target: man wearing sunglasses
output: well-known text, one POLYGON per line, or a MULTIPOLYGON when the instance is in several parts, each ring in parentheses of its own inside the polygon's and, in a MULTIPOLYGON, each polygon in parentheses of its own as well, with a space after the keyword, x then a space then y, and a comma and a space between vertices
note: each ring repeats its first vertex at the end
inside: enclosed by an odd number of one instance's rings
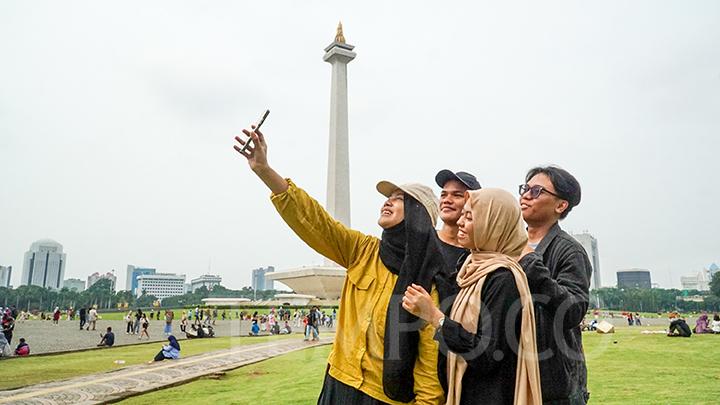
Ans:
POLYGON ((588 307, 590 278, 592 269, 585 250, 579 243, 560 228, 559 224, 581 200, 581 188, 576 179, 568 172, 558 167, 535 167, 526 174, 526 183, 519 186, 520 202, 523 218, 527 224, 529 241, 520 263, 525 271, 534 302, 538 351, 540 363, 541 386, 544 403, 561 404, 585 404, 590 396, 587 390, 587 373, 582 346, 581 333, 579 327, 588 307))

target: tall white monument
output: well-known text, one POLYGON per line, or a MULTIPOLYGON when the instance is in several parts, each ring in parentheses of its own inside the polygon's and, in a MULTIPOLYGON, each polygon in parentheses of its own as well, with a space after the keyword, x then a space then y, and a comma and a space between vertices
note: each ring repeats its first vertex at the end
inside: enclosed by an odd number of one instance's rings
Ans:
MULTIPOLYGON (((324 60, 332 65, 328 166, 327 181, 327 197, 326 210, 337 220, 349 227, 350 221, 348 120, 347 64, 355 58, 354 47, 346 43, 340 22, 334 41, 325 50, 324 60)), ((323 266, 306 266, 286 271, 267 274, 267 279, 281 282, 300 294, 307 294, 326 299, 339 299, 345 277, 345 270, 332 261, 326 259, 323 266)))
POLYGON ((330 110, 329 143, 327 183, 327 201, 326 208, 331 215, 337 220, 349 227, 350 223, 349 161, 348 130, 347 64, 357 56, 353 51, 354 46, 347 44, 343 35, 342 24, 339 23, 335 39, 330 45, 325 48, 326 53, 323 60, 332 65, 331 97, 330 110))

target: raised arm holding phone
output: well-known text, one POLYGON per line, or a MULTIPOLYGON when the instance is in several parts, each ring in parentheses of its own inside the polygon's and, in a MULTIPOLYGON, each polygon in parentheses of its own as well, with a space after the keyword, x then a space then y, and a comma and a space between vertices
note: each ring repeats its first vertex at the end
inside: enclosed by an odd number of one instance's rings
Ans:
POLYGON ((334 218, 315 200, 290 180, 282 177, 268 164, 265 135, 254 125, 242 131, 248 138, 235 137, 234 149, 246 158, 250 168, 272 191, 271 201, 287 225, 311 248, 346 269, 347 273, 341 293, 334 344, 328 359, 328 367, 318 404, 439 404, 444 402, 444 395, 437 376, 438 343, 433 340, 434 328, 419 321, 401 307, 402 294, 410 283, 420 285, 437 296, 433 278, 444 264, 439 249, 434 225, 438 214, 437 201, 430 188, 417 184, 395 185, 389 182, 379 182, 376 188, 386 199, 381 207, 378 223, 384 231, 381 239, 348 228, 334 218))

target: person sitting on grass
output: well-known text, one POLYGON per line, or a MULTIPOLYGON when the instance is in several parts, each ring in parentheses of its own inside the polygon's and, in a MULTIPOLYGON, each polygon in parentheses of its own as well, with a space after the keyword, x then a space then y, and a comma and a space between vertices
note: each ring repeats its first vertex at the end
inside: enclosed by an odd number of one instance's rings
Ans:
POLYGON ((714 314, 713 320, 711 323, 710 328, 714 334, 720 334, 720 315, 716 314, 714 314))
POLYGON ((107 331, 105 335, 101 334, 101 339, 100 343, 96 346, 101 347, 112 347, 114 344, 114 338, 115 340, 114 334, 112 331, 112 327, 107 327, 107 331))
POLYGON ((28 344, 26 342, 24 338, 19 338, 19 343, 17 347, 14 352, 16 356, 28 356, 30 353, 30 348, 28 344))
POLYGON ((667 336, 670 337, 690 337, 692 333, 691 329, 687 324, 685 320, 681 318, 677 312, 673 312, 669 314, 669 319, 671 320, 667 336))
POLYGON ((251 332, 249 334, 252 336, 258 336, 259 334, 260 329, 258 325, 257 319, 253 319, 251 328, 251 332))
POLYGON ((192 324, 190 329, 185 332, 188 339, 200 338, 199 334, 201 331, 199 333, 197 326, 194 324, 192 324))
POLYGON ((279 331, 279 334, 291 334, 292 332, 291 326, 290 326, 288 321, 285 321, 283 328, 279 331))
POLYGON ((168 337, 169 345, 163 345, 162 349, 154 358, 154 360, 149 362, 151 365, 153 362, 162 361, 166 359, 180 359, 180 346, 177 340, 173 334, 168 337))
POLYGON ((703 312, 698 318, 696 321, 696 325, 694 331, 694 333, 698 334, 707 333, 711 333, 711 330, 709 328, 709 320, 708 316, 706 312, 703 312))

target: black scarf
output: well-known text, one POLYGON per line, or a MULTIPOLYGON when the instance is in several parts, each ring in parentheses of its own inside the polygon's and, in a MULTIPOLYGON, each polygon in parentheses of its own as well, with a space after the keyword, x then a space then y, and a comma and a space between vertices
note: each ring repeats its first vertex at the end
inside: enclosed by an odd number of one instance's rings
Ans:
MULTIPOLYGON (((387 310, 384 341, 383 388, 386 395, 391 399, 402 402, 410 402, 415 398, 413 370, 418 353, 419 331, 424 326, 424 322, 402 308, 402 298, 408 286, 413 283, 420 285, 427 291, 431 291, 435 279, 447 277, 448 271, 445 265, 438 238, 427 210, 417 200, 406 193, 404 197, 404 221, 394 227, 383 231, 379 253, 382 262, 392 273, 398 276, 387 310)), ((444 295, 441 290, 441 300, 444 295)))

